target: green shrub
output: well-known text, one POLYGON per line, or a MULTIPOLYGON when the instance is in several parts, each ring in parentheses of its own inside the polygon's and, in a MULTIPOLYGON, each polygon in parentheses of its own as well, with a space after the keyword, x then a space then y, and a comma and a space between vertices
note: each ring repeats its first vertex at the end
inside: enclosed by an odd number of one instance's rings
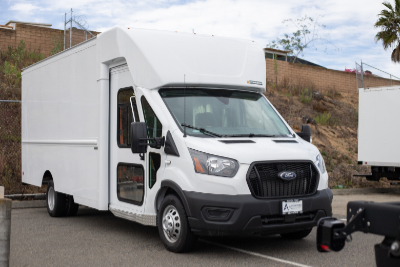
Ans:
POLYGON ((39 61, 45 58, 44 55, 40 54, 42 53, 33 52, 29 52, 31 53, 27 53, 29 54, 27 55, 29 59, 35 62, 39 61))
POLYGON ((5 76, 6 81, 9 85, 13 85, 18 83, 20 81, 21 77, 21 72, 18 68, 17 65, 12 64, 5 60, 3 72, 5 76))
POLYGON ((17 48, 8 47, 8 50, 0 50, 0 94, 3 99, 20 99, 21 91, 21 70, 26 67, 35 63, 45 58, 43 55, 35 51, 27 52, 25 48, 25 44, 23 40, 21 40, 17 48))
POLYGON ((329 125, 331 126, 335 125, 337 123, 337 119, 333 118, 332 117, 330 113, 331 112, 325 112, 321 114, 318 114, 314 119, 316 123, 325 126, 329 125))
POLYGON ((311 102, 312 98, 312 92, 309 92, 307 88, 303 90, 300 95, 300 101, 303 103, 307 104, 311 102))

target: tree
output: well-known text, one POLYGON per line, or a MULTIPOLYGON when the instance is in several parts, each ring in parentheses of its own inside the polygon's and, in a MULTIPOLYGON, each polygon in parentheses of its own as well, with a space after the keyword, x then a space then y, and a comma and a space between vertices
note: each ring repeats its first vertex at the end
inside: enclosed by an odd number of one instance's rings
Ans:
POLYGON ((400 0, 395 0, 395 4, 394 9, 390 2, 384 2, 382 3, 387 9, 382 10, 378 15, 378 19, 374 26, 381 29, 375 36, 375 42, 381 41, 385 50, 390 48, 394 48, 392 52, 391 59, 394 62, 400 62, 400 35, 399 37, 400 29, 400 0))
POLYGON ((277 38, 277 39, 267 44, 267 47, 277 49, 282 49, 290 52, 289 54, 294 56, 292 62, 295 62, 297 58, 300 53, 303 57, 305 49, 313 49, 317 50, 320 45, 325 46, 325 52, 328 48, 328 46, 333 46, 337 50, 338 50, 329 39, 329 36, 321 36, 319 32, 322 29, 326 27, 326 26, 318 22, 318 18, 314 19, 306 15, 302 17, 295 20, 291 19, 287 19, 281 22, 287 26, 293 25, 298 29, 292 35, 284 34, 285 37, 281 39, 277 38))

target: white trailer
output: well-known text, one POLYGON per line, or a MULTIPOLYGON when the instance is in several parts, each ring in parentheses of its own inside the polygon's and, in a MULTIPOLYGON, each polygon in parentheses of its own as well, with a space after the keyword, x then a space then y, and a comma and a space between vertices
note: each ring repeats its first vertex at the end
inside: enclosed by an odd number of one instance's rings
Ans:
POLYGON ((367 165, 371 166, 371 174, 366 175, 367 180, 377 181, 382 177, 386 177, 390 180, 400 180, 400 139, 396 137, 400 129, 399 119, 400 113, 398 106, 398 101, 400 98, 400 86, 385 86, 387 87, 359 88, 359 113, 358 136, 358 164, 367 165))
POLYGON ((47 208, 51 216, 76 215, 79 204, 100 210, 109 210, 116 216, 146 225, 157 226, 162 240, 167 249, 177 252, 192 249, 199 235, 278 233, 287 238, 302 238, 308 235, 321 217, 331 216, 332 194, 328 187, 328 177, 323 160, 317 148, 309 143, 311 134, 307 125, 301 133, 295 133, 272 106, 265 96, 266 67, 262 47, 251 41, 181 33, 116 27, 74 47, 24 69, 22 76, 22 183, 40 186, 47 183, 47 208))

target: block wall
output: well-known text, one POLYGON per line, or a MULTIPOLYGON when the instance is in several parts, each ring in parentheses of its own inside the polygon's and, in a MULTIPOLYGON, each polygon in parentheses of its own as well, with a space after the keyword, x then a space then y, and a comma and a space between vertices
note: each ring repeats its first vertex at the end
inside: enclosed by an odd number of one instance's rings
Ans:
MULTIPOLYGON (((12 30, 0 28, 0 50, 7 50, 9 47, 16 48, 20 42, 20 40, 24 40, 26 50, 30 52, 35 51, 44 55, 45 57, 50 56, 51 52, 58 43, 61 43, 63 49, 64 32, 63 30, 53 29, 52 28, 40 27, 22 24, 16 24, 15 30, 12 30)), ((85 31, 74 28, 72 30, 72 46, 80 43, 86 40, 85 31)), ((70 31, 66 30, 66 49, 70 48, 70 31)), ((97 32, 91 32, 95 35, 100 34, 97 32)), ((90 39, 92 36, 88 34, 87 38, 90 39)))
MULTIPOLYGON (((285 86, 285 85, 289 86, 293 84, 304 86, 308 86, 312 85, 318 91, 324 91, 333 89, 339 92, 347 92, 345 93, 357 92, 357 85, 356 74, 319 67, 301 64, 269 59, 265 59, 266 63, 267 84, 276 84, 285 86)), ((364 75, 364 84, 366 88, 371 87, 392 85, 390 79, 367 75, 364 75)), ((400 81, 392 81, 393 85, 400 85, 400 81)))

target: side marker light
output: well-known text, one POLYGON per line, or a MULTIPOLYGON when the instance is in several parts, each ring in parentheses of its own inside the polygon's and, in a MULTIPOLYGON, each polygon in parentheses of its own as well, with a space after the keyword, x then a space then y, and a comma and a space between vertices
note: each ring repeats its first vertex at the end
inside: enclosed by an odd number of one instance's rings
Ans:
POLYGON ((198 159, 198 158, 195 157, 193 158, 195 162, 196 171, 198 172, 205 173, 205 172, 198 159))

